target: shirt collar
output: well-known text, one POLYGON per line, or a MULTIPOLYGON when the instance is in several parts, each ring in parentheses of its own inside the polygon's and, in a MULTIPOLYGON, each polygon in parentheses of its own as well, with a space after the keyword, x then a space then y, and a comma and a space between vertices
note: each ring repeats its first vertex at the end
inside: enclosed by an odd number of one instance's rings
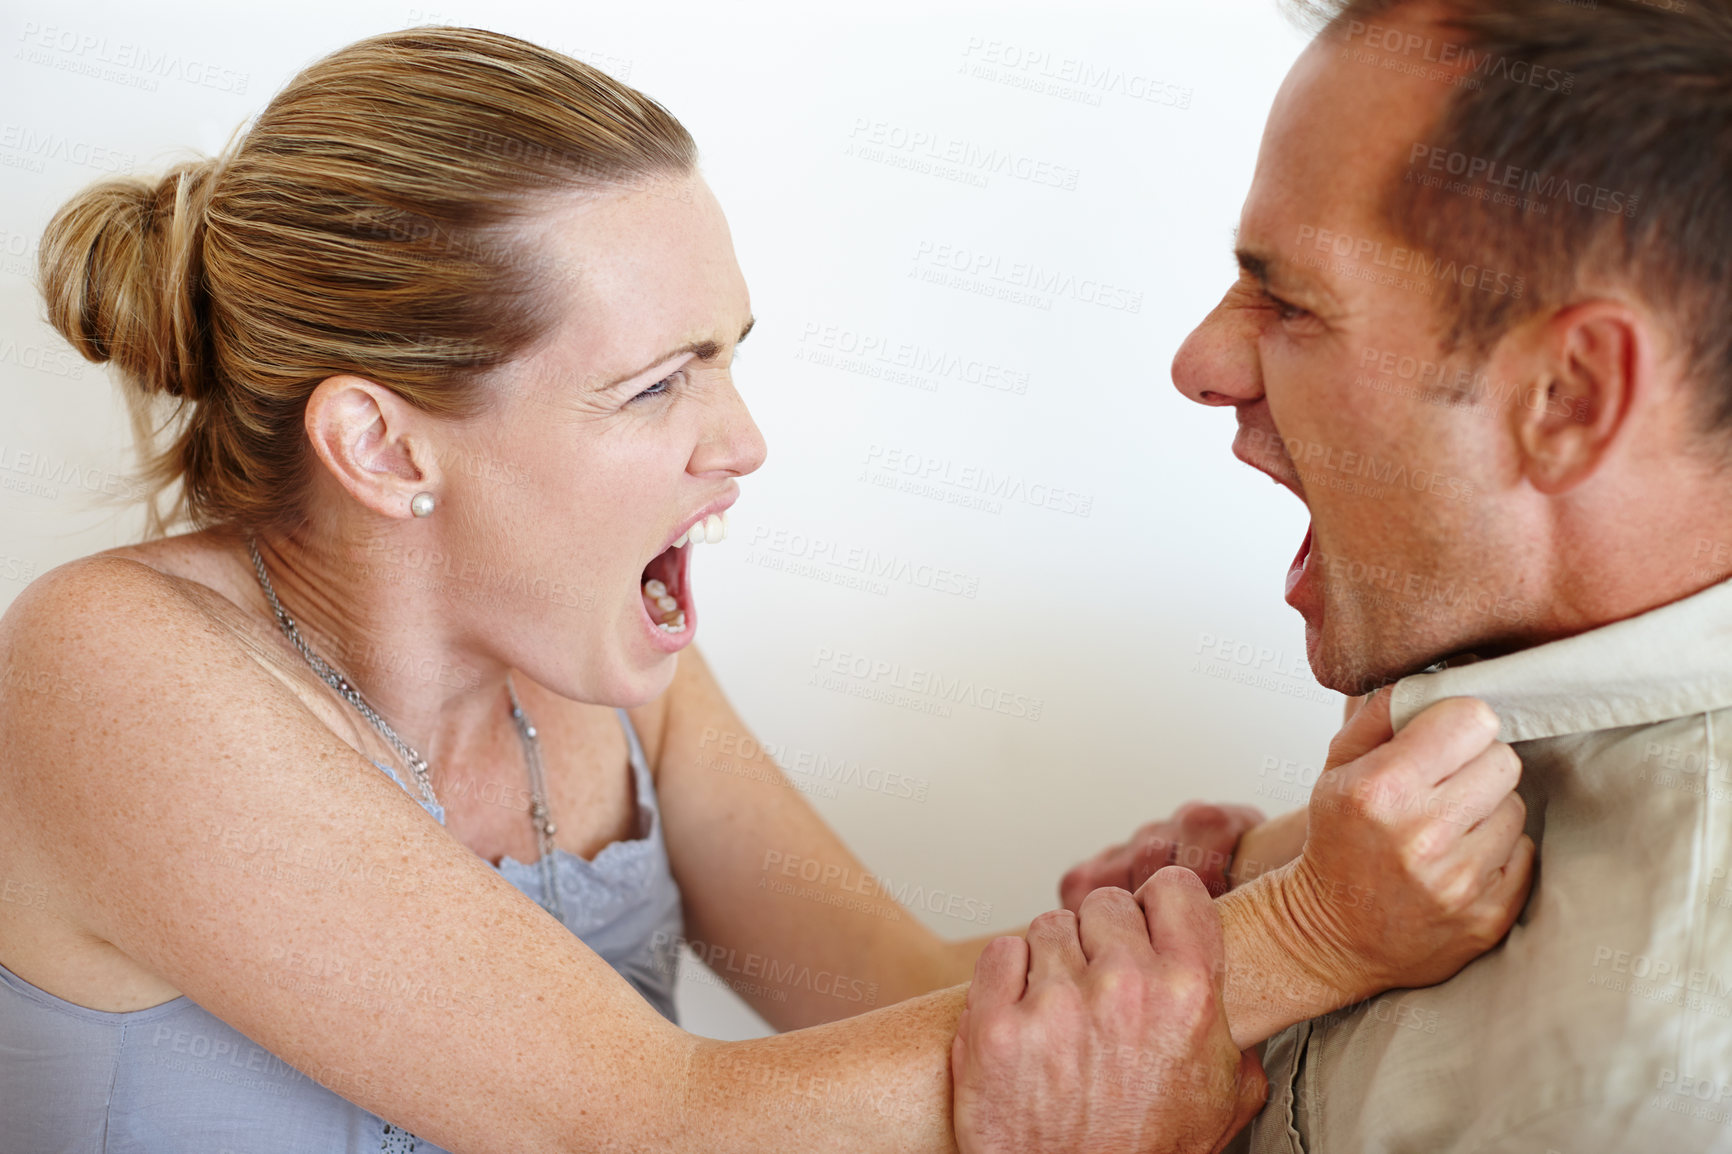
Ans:
POLYGON ((1470 696, 1484 700, 1502 717, 1501 741, 1514 742, 1658 722, 1732 706, 1732 583, 1732 579, 1656 609, 1570 637, 1502 656, 1408 676, 1395 684, 1391 701, 1391 720, 1397 731, 1428 705, 1447 697, 1470 696))

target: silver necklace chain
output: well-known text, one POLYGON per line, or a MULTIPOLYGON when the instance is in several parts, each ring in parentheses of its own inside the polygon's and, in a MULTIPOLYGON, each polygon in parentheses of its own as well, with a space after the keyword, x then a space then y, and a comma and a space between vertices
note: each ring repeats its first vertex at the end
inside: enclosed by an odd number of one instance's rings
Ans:
MULTIPOLYGON (((274 591, 252 535, 247 538, 253 566, 280 628, 317 674, 366 719, 390 743, 413 776, 424 800, 438 806, 426 760, 403 740, 344 676, 332 667, 312 649, 300 633, 293 618, 283 608, 274 591)), ((506 678, 512 716, 525 751, 532 792, 530 815, 537 833, 544 895, 540 905, 563 923, 563 909, 554 873, 552 836, 558 831, 548 805, 537 730, 523 710, 509 672, 506 678)))

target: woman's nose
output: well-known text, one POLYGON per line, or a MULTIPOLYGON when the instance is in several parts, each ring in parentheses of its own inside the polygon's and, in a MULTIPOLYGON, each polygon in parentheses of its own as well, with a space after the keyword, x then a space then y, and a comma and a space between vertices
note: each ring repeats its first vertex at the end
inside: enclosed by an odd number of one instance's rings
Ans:
POLYGON ((691 470, 694 474, 719 473, 731 476, 741 476, 752 473, 762 466, 767 455, 767 446, 763 436, 736 389, 730 383, 710 429, 693 454, 691 470))

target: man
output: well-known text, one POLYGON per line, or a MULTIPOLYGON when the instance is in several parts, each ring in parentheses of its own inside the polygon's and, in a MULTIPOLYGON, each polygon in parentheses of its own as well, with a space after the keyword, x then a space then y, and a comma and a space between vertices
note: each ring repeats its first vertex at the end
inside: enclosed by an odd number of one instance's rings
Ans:
POLYGON ((1524 764, 1521 788, 1541 864, 1526 909, 1501 945, 1433 988, 1392 992, 1275 1035, 1264 1054, 1271 1102, 1248 1132, 1248 1150, 1315 1154, 1732 1151, 1732 582, 1732 377, 1732 1, 1717 0, 1344 0, 1318 10, 1324 29, 1292 69, 1274 105, 1236 239, 1240 278, 1177 353, 1173 380, 1190 400, 1237 410, 1235 455, 1289 487, 1310 509, 1313 525, 1287 577, 1286 600, 1304 616, 1309 662, 1322 684, 1353 696, 1391 683, 1395 729, 1438 698, 1473 695, 1494 707, 1524 764))

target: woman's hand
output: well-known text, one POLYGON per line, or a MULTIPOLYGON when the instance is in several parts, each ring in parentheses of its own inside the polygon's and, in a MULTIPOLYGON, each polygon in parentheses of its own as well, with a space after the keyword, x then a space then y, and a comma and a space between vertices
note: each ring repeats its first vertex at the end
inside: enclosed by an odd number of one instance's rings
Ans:
POLYGON ((1111 847, 1067 872, 1059 884, 1062 907, 1076 913, 1089 893, 1100 887, 1117 887, 1136 893, 1151 876, 1168 865, 1185 866, 1202 879, 1210 894, 1218 896, 1230 887, 1227 873, 1242 835, 1266 820, 1255 807, 1188 802, 1167 819, 1146 824, 1137 830, 1127 843, 1111 847))
POLYGON ((951 1053, 956 1141, 963 1154, 1078 1154, 1102 1149, 1137 1154, 1215 1154, 1263 1105, 1267 1084, 1256 1058, 1233 1044, 1222 999, 1223 946, 1220 916, 1202 885, 1183 868, 1158 871, 1134 896, 1118 888, 1098 888, 1081 903, 1081 912, 1055 911, 1037 917, 1024 939, 1000 937, 981 955, 951 1053))
MULTIPOLYGON (((1215 897, 1298 857, 1306 840, 1307 811, 1296 810, 1267 821, 1255 806, 1186 802, 1170 818, 1143 825, 1126 843, 1109 848, 1066 873, 1060 884, 1061 905, 1075 913, 1089 892, 1102 886, 1115 886, 1135 891, 1158 869, 1175 864, 1193 869, 1215 897)), ((1348 697, 1344 703, 1344 729, 1364 705, 1368 696, 1348 697)))
POLYGON ((1286 864, 1299 856, 1305 845, 1308 821, 1308 811, 1301 809, 1284 814, 1245 831, 1240 838, 1232 857, 1227 876, 1228 888, 1234 888, 1286 864))
POLYGON ((1466 697, 1436 702, 1393 736, 1387 690, 1372 697, 1337 736, 1309 804, 1309 833, 1299 858, 1232 892, 1220 903, 1235 971, 1227 976, 1229 1010, 1238 1044, 1249 1045, 1294 1022, 1347 1005, 1389 988, 1426 986, 1444 980, 1502 939, 1527 899, 1534 853, 1533 842, 1522 833, 1526 807, 1514 791, 1522 766, 1511 747, 1497 740, 1498 717, 1486 704, 1466 697))

